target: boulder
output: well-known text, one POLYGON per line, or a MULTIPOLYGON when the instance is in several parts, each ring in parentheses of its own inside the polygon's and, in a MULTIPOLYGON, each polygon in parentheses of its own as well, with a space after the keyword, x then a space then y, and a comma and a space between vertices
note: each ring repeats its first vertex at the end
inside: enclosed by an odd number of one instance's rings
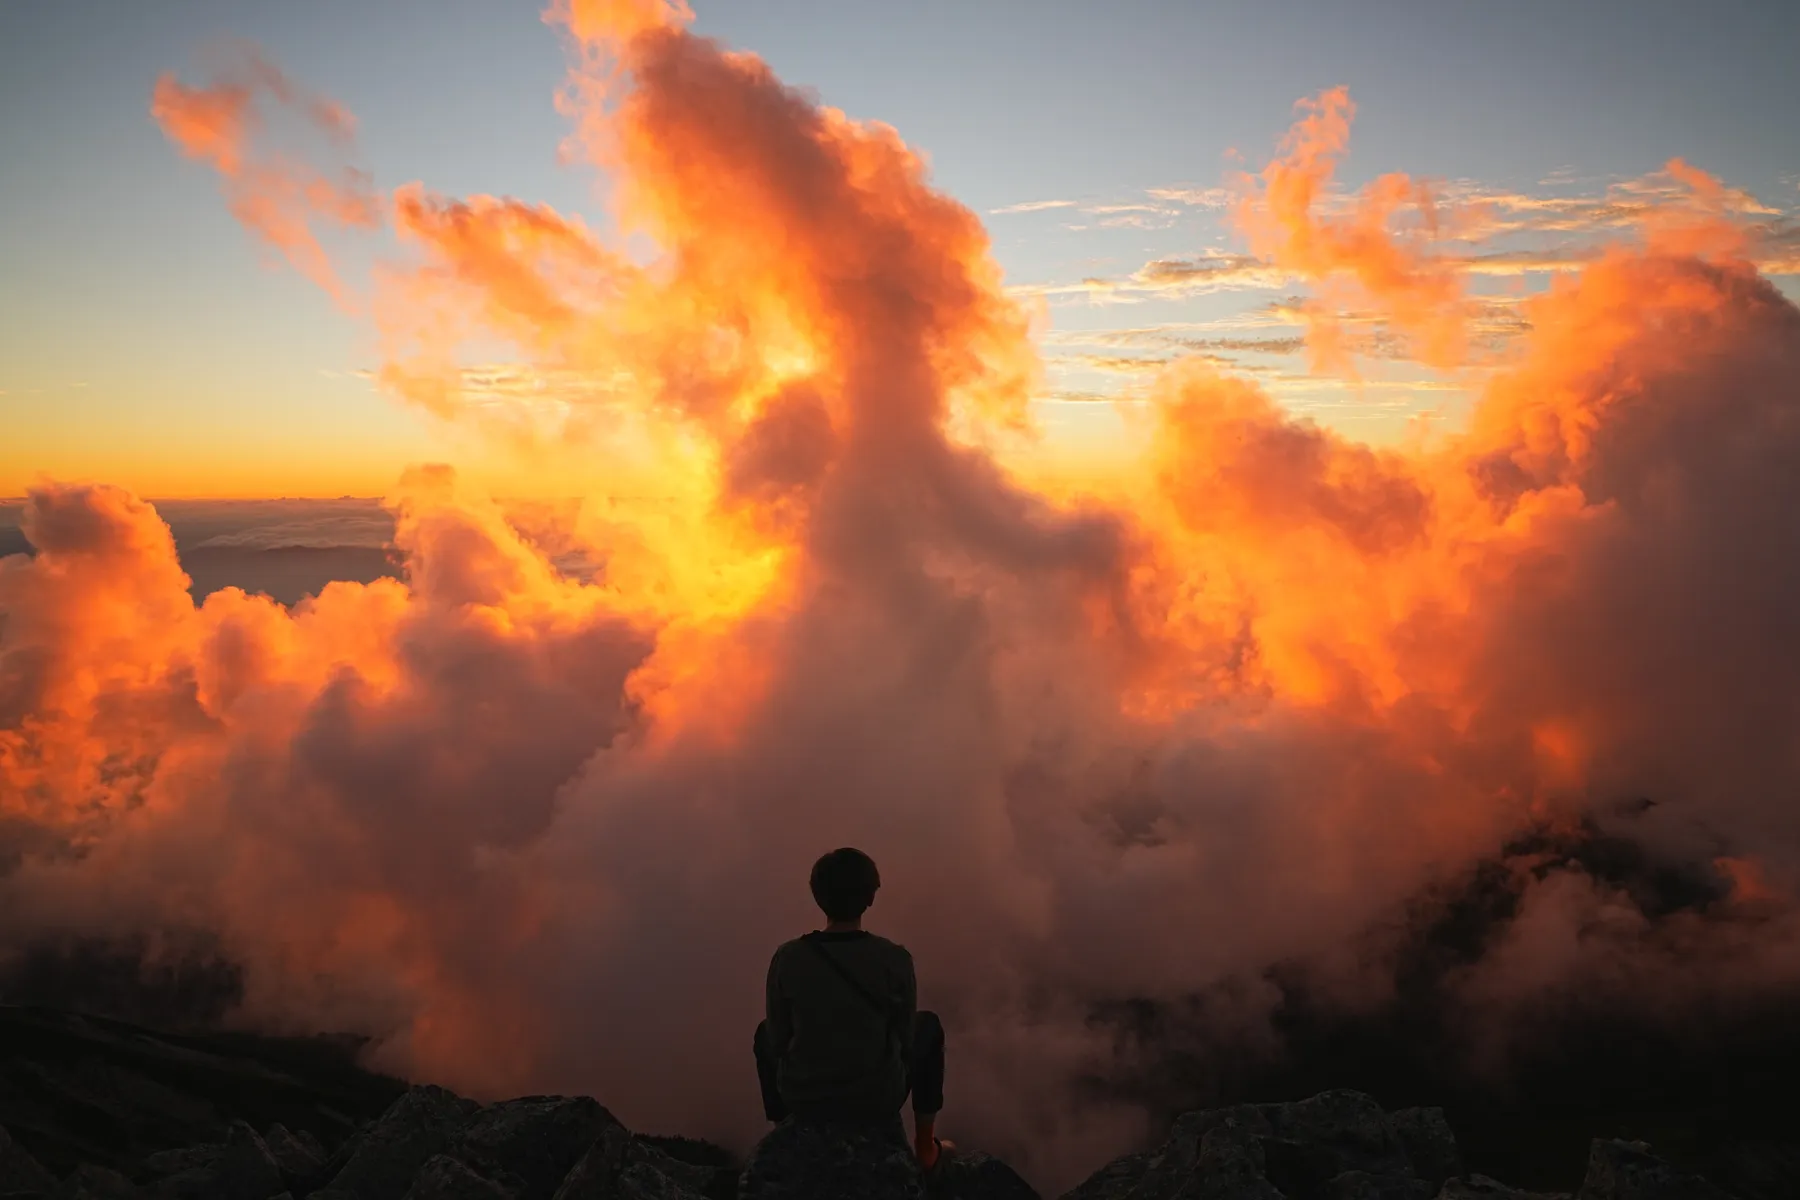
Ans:
POLYGON ((1359 1171, 1378 1176, 1412 1176, 1412 1164, 1388 1115, 1371 1096, 1343 1089, 1324 1092, 1298 1102, 1259 1105, 1274 1135, 1265 1141, 1266 1174, 1290 1198, 1318 1194, 1330 1180, 1346 1172, 1359 1171))
POLYGON ((627 1163, 617 1180, 614 1194, 617 1200, 704 1200, 703 1194, 692 1190, 647 1162, 636 1159, 627 1163))
POLYGON ((1438 1190, 1436 1185, 1412 1176, 1378 1175, 1363 1171, 1347 1171, 1327 1182, 1321 1193, 1322 1200, 1433 1200, 1438 1190))
POLYGON ((437 1155, 428 1160, 420 1169, 405 1196, 405 1200, 516 1200, 519 1193, 515 1187, 488 1177, 450 1155, 437 1155))
POLYGON ((202 1200, 266 1200, 287 1190, 281 1171, 267 1145, 258 1133, 246 1123, 238 1120, 231 1125, 224 1150, 209 1169, 211 1177, 202 1188, 202 1200))
POLYGON ((203 1143, 198 1145, 155 1152, 145 1157, 141 1165, 141 1177, 146 1180, 155 1181, 184 1172, 211 1167, 224 1152, 224 1143, 203 1143))
POLYGON ((1064 1200, 1432 1200, 1445 1180, 1461 1173, 1460 1153, 1441 1109, 1410 1109, 1391 1117, 1371 1097, 1354 1091, 1329 1091, 1298 1102, 1237 1106, 1186 1113, 1175 1121, 1168 1138, 1158 1149, 1117 1159, 1064 1196, 1064 1200))
POLYGON ((4 1127, 0 1125, 0 1197, 54 1196, 58 1186, 57 1180, 28 1152, 14 1141, 4 1127))
POLYGON ((1578 1200, 1731 1200, 1730 1195, 1700 1176, 1682 1171, 1651 1153, 1647 1144, 1615 1139, 1596 1139, 1591 1143, 1587 1169, 1578 1200))
POLYGON ((723 1183, 727 1200, 735 1200, 737 1170, 728 1166, 721 1170, 717 1163, 695 1163, 671 1154, 662 1145, 647 1139, 634 1137, 627 1153, 627 1173, 635 1166, 645 1167, 689 1192, 711 1197, 723 1183))
POLYGON ((946 1155, 941 1158, 938 1168, 925 1179, 925 1191, 930 1200, 1039 1200, 1038 1194, 1009 1166, 997 1158, 981 1153, 946 1155))
POLYGON ((1159 1152, 1147 1151, 1120 1156, 1103 1166, 1074 1188, 1062 1195, 1061 1200, 1113 1200, 1132 1195, 1149 1174, 1159 1152))
POLYGON ((680 1161, 632 1136, 624 1126, 615 1121, 606 1125, 563 1180, 554 1194, 554 1200, 708 1200, 701 1181, 713 1178, 714 1169, 680 1161))
POLYGON ((1394 1111, 1389 1118, 1412 1168, 1412 1174, 1431 1183, 1434 1189, 1441 1186, 1445 1180, 1464 1174, 1460 1149, 1441 1107, 1415 1107, 1394 1111))
POLYGON ((616 1118, 590 1097, 532 1096, 495 1104, 481 1110, 469 1123, 454 1146, 454 1156, 490 1176, 512 1175, 521 1182, 520 1200, 551 1200, 566 1177, 606 1128, 620 1125, 616 1118))
POLYGON ((278 1122, 271 1125, 263 1136, 263 1140, 290 1189, 302 1188, 322 1173, 326 1157, 316 1138, 304 1131, 297 1135, 278 1122))
POLYGON ((1185 1113, 1175 1121, 1167 1140, 1155 1150, 1115 1159, 1066 1195, 1063 1200, 1170 1200, 1204 1196, 1277 1197, 1277 1193, 1264 1176, 1263 1142, 1273 1131, 1262 1109, 1251 1104, 1185 1113))
POLYGON ((57 1193, 58 1200, 138 1200, 142 1193, 137 1185, 120 1172, 99 1165, 85 1164, 75 1168, 62 1182, 57 1193))
POLYGON ((739 1182, 739 1200, 814 1200, 828 1196, 838 1200, 925 1200, 921 1174, 897 1118, 893 1125, 839 1126, 788 1118, 778 1125, 757 1144, 739 1182))
POLYGON ((1438 1194, 1437 1200, 1572 1200, 1566 1193, 1541 1193, 1512 1188, 1484 1175, 1473 1174, 1463 1179, 1453 1179, 1446 1182, 1438 1194))
POLYGON ((215 1187, 218 1176, 215 1160, 204 1165, 185 1168, 163 1176, 152 1183, 148 1190, 154 1200, 207 1200, 215 1187))
POLYGON ((416 1085, 394 1101, 382 1116, 358 1134, 342 1167, 328 1180, 330 1190, 352 1193, 358 1200, 399 1200, 406 1195, 415 1177, 429 1160, 449 1152, 479 1110, 479 1106, 441 1087, 416 1085))
POLYGON ((1188 1180, 1172 1196, 1197 1200, 1282 1200, 1282 1194, 1265 1175, 1267 1136, 1262 1131, 1266 1126, 1250 1119, 1227 1115, 1222 1121, 1196 1123, 1209 1126, 1201 1137, 1188 1180))

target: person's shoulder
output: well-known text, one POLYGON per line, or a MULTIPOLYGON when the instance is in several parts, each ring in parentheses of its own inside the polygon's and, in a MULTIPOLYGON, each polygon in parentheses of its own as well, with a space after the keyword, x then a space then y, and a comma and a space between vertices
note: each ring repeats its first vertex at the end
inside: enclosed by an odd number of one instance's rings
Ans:
POLYGON ((912 963, 912 957, 909 951, 901 944, 876 934, 870 934, 870 940, 874 945, 876 953, 886 956, 897 962, 912 963))
POLYGON ((780 944, 774 952, 773 958, 777 960, 790 956, 802 948, 806 940, 804 936, 790 939, 780 944))

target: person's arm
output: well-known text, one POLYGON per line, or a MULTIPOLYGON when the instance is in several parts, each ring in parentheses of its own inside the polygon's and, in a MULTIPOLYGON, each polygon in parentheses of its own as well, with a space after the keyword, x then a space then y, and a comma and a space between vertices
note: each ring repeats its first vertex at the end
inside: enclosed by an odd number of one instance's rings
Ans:
POLYGON ((917 1010, 917 991, 915 967, 910 952, 904 952, 901 986, 901 1002, 900 1027, 903 1038, 910 1039, 917 1010))
POLYGON ((768 971, 765 988, 765 1018, 771 1045, 777 1059, 785 1058, 792 1036, 792 1023, 788 1000, 783 991, 781 978, 782 952, 778 949, 772 958, 768 971))

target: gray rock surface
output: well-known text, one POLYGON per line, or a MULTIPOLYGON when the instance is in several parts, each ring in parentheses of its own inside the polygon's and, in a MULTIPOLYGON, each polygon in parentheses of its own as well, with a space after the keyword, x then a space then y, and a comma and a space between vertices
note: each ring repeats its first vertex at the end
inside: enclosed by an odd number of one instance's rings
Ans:
POLYGON ((1115 1160, 1066 1195, 1063 1200, 1432 1200, 1443 1177, 1433 1175, 1460 1159, 1446 1122, 1419 1109, 1404 1122, 1410 1136, 1416 1134, 1424 1170, 1416 1169, 1396 1123, 1372 1098, 1357 1092, 1333 1091, 1292 1103, 1236 1106, 1186 1113, 1176 1121, 1166 1142, 1152 1151, 1115 1160))
POLYGON ((554 1200, 705 1200, 714 1170, 683 1162, 633 1137, 623 1125, 613 1121, 603 1126, 594 1141, 565 1176, 554 1195, 554 1200))
POLYGON ((1423 1179, 1401 1175, 1379 1175, 1357 1170, 1342 1173, 1327 1182, 1321 1193, 1323 1200, 1432 1200, 1438 1190, 1436 1185, 1423 1179))
POLYGON ((901 1133, 897 1117, 893 1127, 852 1128, 821 1125, 791 1118, 777 1125, 753 1150, 740 1182, 739 1200, 816 1200, 825 1196, 843 1200, 924 1200, 923 1184, 914 1155, 901 1133))
POLYGON ((1680 1171, 1653 1154, 1646 1144, 1613 1139, 1595 1139, 1591 1144, 1587 1170, 1578 1200, 1731 1200, 1728 1194, 1700 1176, 1680 1171))
POLYGON ((1362 1172, 1375 1176, 1408 1177, 1414 1170, 1391 1119, 1372 1097, 1356 1091, 1334 1089, 1297 1102, 1259 1105, 1274 1134, 1263 1142, 1266 1176, 1289 1198, 1323 1194, 1324 1185, 1345 1172, 1362 1172))
POLYGON ((145 1178, 158 1179, 197 1169, 210 1168, 224 1152, 224 1143, 203 1143, 195 1145, 155 1152, 142 1159, 141 1172, 145 1178))
POLYGON ((277 1121, 264 1133, 263 1140, 290 1189, 303 1188, 322 1173, 326 1156, 316 1137, 306 1130, 296 1134, 277 1121))
POLYGON ((88 1164, 76 1167, 62 1182, 57 1193, 58 1200, 139 1200, 141 1189, 123 1174, 106 1167, 88 1164))
POLYGON ((419 1170, 405 1195, 405 1200, 517 1200, 518 1188, 488 1177, 456 1158, 446 1155, 436 1155, 429 1159, 419 1170))
POLYGON ((1461 1152, 1443 1110, 1437 1107, 1415 1107, 1398 1110, 1391 1114, 1391 1122, 1410 1163, 1414 1175, 1429 1182, 1436 1188, 1448 1179, 1464 1174, 1461 1152))
POLYGON ((1541 1193, 1512 1188, 1484 1175, 1472 1174, 1463 1179, 1454 1179, 1445 1183, 1436 1200, 1572 1200, 1567 1193, 1541 1193))
POLYGON ((4 1126, 0 1126, 0 1196, 51 1196, 57 1188, 57 1180, 27 1151, 14 1141, 4 1126))
POLYGON ((493 1177, 512 1175, 521 1182, 520 1200, 552 1200, 565 1177, 605 1129, 621 1124, 605 1109, 590 1097, 532 1096, 489 1105, 473 1117, 455 1144, 454 1156, 493 1177))
POLYGON ((203 1200, 266 1200, 287 1190, 280 1168, 261 1136, 246 1123, 239 1121, 232 1124, 224 1151, 210 1168, 211 1176, 203 1188, 203 1200))
POLYGON ((361 1200, 401 1200, 426 1162, 449 1151, 478 1111, 480 1106, 440 1087, 418 1085, 399 1097, 378 1120, 355 1137, 354 1147, 343 1166, 330 1181, 331 1190, 349 1192, 361 1200))
POLYGON ((929 1200, 1040 1200, 1036 1191, 1006 1163, 985 1153, 949 1154, 940 1159, 939 1167, 925 1179, 925 1189, 929 1200))

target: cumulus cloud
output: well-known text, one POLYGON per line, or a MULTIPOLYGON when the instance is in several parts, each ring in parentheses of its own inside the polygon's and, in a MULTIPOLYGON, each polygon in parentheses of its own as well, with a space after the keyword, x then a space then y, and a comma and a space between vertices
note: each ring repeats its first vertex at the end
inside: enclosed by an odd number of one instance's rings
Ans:
MULTIPOLYGON (((1673 1007, 1796 985, 1791 899, 1800 874, 1796 721, 1800 514, 1800 313, 1724 242, 1641 243, 1612 249, 1526 303, 1522 354, 1488 383, 1465 433, 1401 449, 1367 447, 1284 413, 1258 385, 1189 360, 1150 384, 1151 440, 1127 501, 1070 503, 1023 488, 982 446, 981 430, 1015 422, 1038 377, 1027 318, 1006 295, 976 216, 929 186, 921 161, 892 130, 823 110, 756 59, 694 36, 668 4, 595 0, 559 8, 573 54, 582 143, 621 179, 620 215, 663 255, 648 265, 546 208, 409 193, 400 202, 417 257, 396 281, 457 319, 396 341, 409 361, 497 338, 549 370, 626 370, 645 416, 700 446, 661 514, 582 506, 539 512, 535 535, 437 468, 412 472, 389 501, 406 579, 335 585, 291 610, 229 590, 194 605, 168 531, 152 508, 116 489, 46 485, 31 496, 24 526, 38 553, 0 562, 0 811, 17 835, 0 889, 0 945, 198 929, 244 970, 243 1022, 377 1033, 379 1064, 478 1092, 595 1090, 630 1123, 746 1140, 756 1123, 746 1046, 769 948, 811 923, 804 871, 821 848, 860 843, 884 866, 876 922, 918 955, 924 1001, 944 1012, 955 1062, 952 1120, 1054 1185, 1141 1133, 1144 1110, 1086 1085, 1133 1069, 1108 1006, 1183 1004, 1240 1045, 1272 1045, 1277 978, 1301 970, 1322 1000, 1367 1005, 1394 988, 1393 938, 1413 901, 1505 851, 1522 830, 1575 827, 1630 796, 1658 801, 1637 833, 1658 855, 1745 864, 1714 879, 1719 905, 1688 908, 1673 1007), (574 547, 592 555, 593 579, 571 578, 551 558, 574 547)), ((1638 998, 1672 976, 1666 920, 1567 861, 1518 877, 1521 920, 1447 986, 1492 1031, 1550 992, 1638 998)), ((1373 301, 1423 303, 1408 260, 1332 229, 1290 253, 1304 272, 1386 261, 1373 301)), ((1290 196, 1281 238, 1306 240, 1314 215, 1290 196)), ((1318 180, 1319 155, 1290 143, 1282 168, 1318 180)))

